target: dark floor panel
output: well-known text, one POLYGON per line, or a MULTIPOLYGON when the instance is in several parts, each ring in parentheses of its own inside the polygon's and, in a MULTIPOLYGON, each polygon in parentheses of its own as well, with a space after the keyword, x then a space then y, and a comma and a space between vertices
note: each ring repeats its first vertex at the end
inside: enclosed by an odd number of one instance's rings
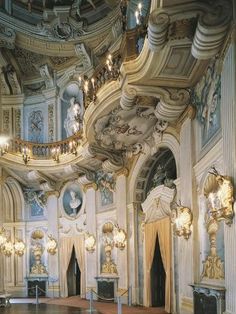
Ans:
MULTIPOLYGON (((11 307, 6 307, 8 308, 1 307, 0 309, 0 313, 15 314, 35 314, 33 313, 42 314, 83 314, 88 313, 88 310, 73 307, 57 305, 41 304, 37 305, 31 304, 12 304, 11 307)), ((92 312, 95 314, 99 314, 99 312, 95 311, 92 312)))

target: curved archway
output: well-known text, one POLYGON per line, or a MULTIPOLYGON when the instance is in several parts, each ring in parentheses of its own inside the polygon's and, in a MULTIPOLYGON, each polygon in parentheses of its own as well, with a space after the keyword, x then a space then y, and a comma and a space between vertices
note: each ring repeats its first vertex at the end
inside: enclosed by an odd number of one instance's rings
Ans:
POLYGON ((14 178, 10 177, 8 177, 5 182, 4 186, 3 187, 3 193, 5 205, 4 207, 5 209, 5 216, 6 220, 10 222, 23 220, 24 218, 24 199, 22 190, 20 185, 14 178))
POLYGON ((150 148, 148 152, 144 153, 146 154, 141 154, 138 159, 132 171, 132 175, 129 180, 130 192, 130 203, 136 202, 140 202, 144 201, 145 194, 144 192, 147 185, 146 181, 150 172, 153 167, 155 163, 155 157, 159 151, 168 150, 172 153, 175 162, 176 170, 176 178, 178 178, 179 170, 179 155, 180 151, 179 148, 179 144, 176 138, 172 135, 168 134, 164 134, 162 140, 155 150, 157 152, 153 155, 150 148), (146 168, 145 184, 139 183, 139 181, 143 182, 143 177, 139 174, 146 168), (137 199, 137 191, 140 195, 137 199), (141 189, 138 187, 141 186, 141 189))

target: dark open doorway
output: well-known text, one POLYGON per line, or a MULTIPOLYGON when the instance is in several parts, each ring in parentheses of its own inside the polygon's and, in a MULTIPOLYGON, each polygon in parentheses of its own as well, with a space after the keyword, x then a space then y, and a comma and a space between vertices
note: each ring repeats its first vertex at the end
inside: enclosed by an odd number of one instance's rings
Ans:
POLYGON ((161 307, 165 306, 165 281, 166 277, 164 268, 161 255, 158 236, 157 236, 153 261, 151 271, 151 285, 152 305, 154 307, 161 307))
POLYGON ((70 261, 67 272, 67 276, 68 292, 68 296, 80 295, 80 282, 81 274, 78 263, 77 261, 74 246, 73 248, 70 261))

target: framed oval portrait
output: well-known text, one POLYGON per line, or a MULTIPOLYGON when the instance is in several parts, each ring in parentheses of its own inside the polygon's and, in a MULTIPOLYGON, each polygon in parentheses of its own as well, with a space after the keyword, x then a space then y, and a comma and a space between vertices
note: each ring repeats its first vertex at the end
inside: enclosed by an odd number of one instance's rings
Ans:
POLYGON ((79 184, 74 182, 68 182, 65 186, 63 190, 64 190, 61 201, 62 201, 62 206, 65 214, 72 219, 75 219, 78 215, 78 214, 83 212, 83 206, 84 208, 83 199, 83 193, 81 189, 79 184))

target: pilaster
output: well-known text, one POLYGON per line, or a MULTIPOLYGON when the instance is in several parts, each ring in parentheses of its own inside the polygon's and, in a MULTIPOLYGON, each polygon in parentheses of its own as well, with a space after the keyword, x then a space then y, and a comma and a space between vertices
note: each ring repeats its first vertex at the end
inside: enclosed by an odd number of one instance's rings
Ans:
MULTIPOLYGON (((236 174, 236 136, 235 138, 236 130, 236 58, 236 45, 234 40, 227 51, 223 66, 221 86, 222 90, 221 92, 222 120, 223 154, 223 168, 224 174, 230 176, 234 182, 234 188, 235 190, 236 174)), ((233 223, 230 227, 225 224, 224 227, 225 249, 225 277, 226 299, 226 313, 236 314, 236 274, 235 270, 236 250, 235 242, 236 236, 236 222, 234 217, 233 223)))
MULTIPOLYGON (((116 188, 116 197, 117 201, 116 205, 117 209, 117 222, 120 228, 124 229, 127 234, 127 197, 126 193, 127 185, 127 171, 121 171, 117 173, 116 188)), ((128 289, 128 251, 127 244, 125 248, 123 250, 119 250, 117 253, 117 263, 119 279, 118 289, 122 290, 124 289, 128 289)))
MULTIPOLYGON (((87 230, 89 233, 94 235, 97 240, 98 237, 97 231, 96 214, 96 193, 95 186, 91 184, 86 186, 86 212, 87 230)), ((97 245, 95 251, 96 252, 92 253, 87 252, 86 255, 86 287, 95 289, 96 287, 96 282, 95 277, 97 276, 98 272, 97 266, 98 264, 97 258, 98 258, 97 252, 97 248, 98 246, 97 245)))
MULTIPOLYGON (((58 217, 58 194, 56 191, 55 193, 50 193, 48 196, 47 201, 47 205, 48 227, 48 234, 54 236, 52 237, 56 239, 57 243, 59 239, 58 234, 58 226, 59 222, 58 217)), ((48 293, 49 296, 58 296, 59 290, 59 256, 58 249, 55 255, 48 254, 48 270, 50 279, 48 293)))
POLYGON ((138 304, 139 302, 139 293, 138 272, 138 241, 137 237, 138 227, 138 211, 136 203, 132 203, 127 206, 128 208, 128 219, 129 223, 128 228, 128 233, 131 237, 128 237, 128 249, 129 267, 128 272, 129 270, 129 284, 132 288, 132 304, 138 304))
MULTIPOLYGON (((3 170, 0 166, 0 228, 2 227, 3 221, 3 182, 3 170)), ((4 289, 4 259, 3 254, 0 254, 0 291, 3 291, 4 289)))
MULTIPOLYGON (((192 138, 193 140, 192 131, 192 121, 188 116, 183 123, 180 132, 180 189, 179 194, 182 205, 188 207, 192 210, 193 208, 193 199, 192 195, 193 187, 193 163, 192 138)), ((191 306, 192 304, 192 290, 189 286, 190 283, 193 282, 193 236, 192 236, 187 240, 182 237, 178 238, 178 256, 179 278, 179 294, 180 298, 179 302, 180 306, 180 311, 181 313, 185 311, 192 312, 191 306)))

